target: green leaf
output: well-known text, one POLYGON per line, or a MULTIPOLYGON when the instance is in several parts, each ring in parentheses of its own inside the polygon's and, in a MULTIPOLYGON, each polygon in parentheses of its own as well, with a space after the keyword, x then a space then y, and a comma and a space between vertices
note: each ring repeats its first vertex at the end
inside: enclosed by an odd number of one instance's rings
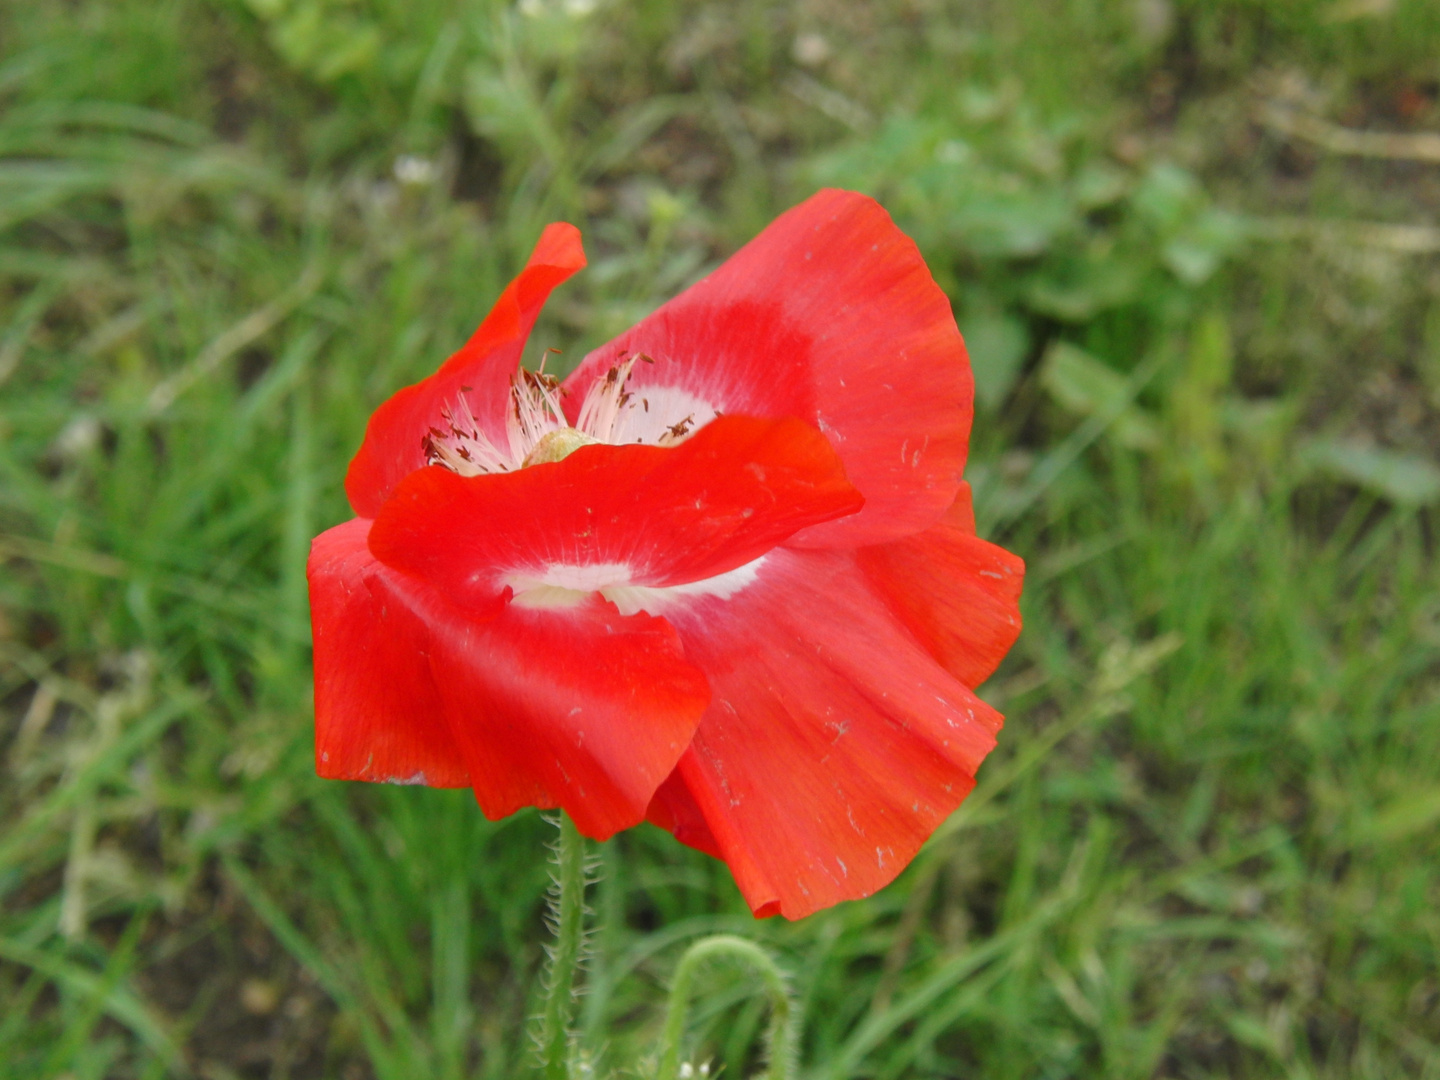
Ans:
MULTIPOLYGON (((1112 411, 1129 396, 1129 384, 1126 378, 1083 350, 1067 342, 1057 341, 1048 348, 1041 368, 1041 382, 1054 400, 1067 410, 1081 416, 1091 416, 1112 411)), ((1112 436, 1122 445, 1137 449, 1148 449, 1159 445, 1159 431, 1155 420, 1141 406, 1131 405, 1121 411, 1110 429, 1112 436)))
POLYGON ((1310 469, 1350 483, 1397 504, 1408 506, 1430 505, 1440 499, 1440 467, 1426 457, 1377 448, 1356 440, 1319 438, 1309 442, 1300 451, 1301 462, 1310 469))
POLYGON ((966 318, 963 330, 973 372, 977 399, 987 408, 994 409, 1000 405, 1013 387, 1030 344, 1029 334, 1023 322, 1013 316, 997 312, 985 312, 966 318))
POLYGON ((1354 832, 1354 838, 1359 842, 1397 843, 1417 834, 1431 832, 1440 821, 1440 787, 1427 790, 1395 799, 1373 816, 1359 825, 1354 832))
POLYGON ((1162 250, 1162 257, 1167 267, 1184 284, 1193 286, 1201 284, 1212 276, 1223 262, 1243 240, 1245 233, 1243 223, 1235 215, 1219 210, 1208 210, 1184 227, 1162 250))
POLYGON ((1200 205, 1204 197, 1198 182, 1190 172, 1172 163, 1158 163, 1149 170, 1134 193, 1134 205, 1141 215, 1162 229, 1178 229, 1200 205))

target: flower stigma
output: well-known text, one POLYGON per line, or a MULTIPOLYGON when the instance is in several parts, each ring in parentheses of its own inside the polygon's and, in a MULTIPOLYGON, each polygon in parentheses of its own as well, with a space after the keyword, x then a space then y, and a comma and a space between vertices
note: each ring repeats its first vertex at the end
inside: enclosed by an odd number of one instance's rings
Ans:
POLYGON ((578 429, 566 426, 547 432, 526 455, 522 463, 522 468, 537 464, 561 461, 582 446, 598 444, 598 440, 578 429))

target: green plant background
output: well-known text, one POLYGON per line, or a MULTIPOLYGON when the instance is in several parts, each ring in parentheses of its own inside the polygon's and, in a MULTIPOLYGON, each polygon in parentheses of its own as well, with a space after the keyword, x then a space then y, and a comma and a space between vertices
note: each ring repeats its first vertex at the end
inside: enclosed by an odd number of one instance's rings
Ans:
MULTIPOLYGON (((1440 154, 1422 136, 1440 125, 1440 7, 1426 0, 809 0, 664 3, 648 0, 0 0, 0 1077, 450 1078, 518 1076, 539 960, 549 827, 533 812, 488 824, 465 793, 321 783, 312 775, 305 556, 311 535, 348 516, 339 482, 369 413, 389 392, 430 372, 480 318, 549 219, 581 224, 592 264, 552 301, 531 342, 573 360, 697 277, 814 187, 835 183, 876 194, 921 246, 970 343, 979 392, 972 466, 983 531, 1028 559, 1024 636, 985 692, 1009 722, 975 794, 891 888, 795 924, 751 921, 723 868, 644 825, 605 847, 593 902, 603 916, 580 1013, 598 1076, 627 1067, 658 1033, 667 979, 685 942, 714 930, 751 934, 782 958, 805 1014, 805 1077, 1440 1077, 1440 518, 1440 154), (1358 153, 1345 132, 1403 136, 1358 153)), ((689 1055, 732 1078, 754 1071, 764 1016, 747 982, 717 971, 690 1025, 689 1055)))

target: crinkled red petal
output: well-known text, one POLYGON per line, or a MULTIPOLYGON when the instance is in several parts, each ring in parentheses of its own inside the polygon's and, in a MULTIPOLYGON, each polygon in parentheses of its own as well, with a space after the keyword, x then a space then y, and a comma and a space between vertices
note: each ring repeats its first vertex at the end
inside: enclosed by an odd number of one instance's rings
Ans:
POLYGON ((391 602, 382 579, 391 573, 373 559, 366 542, 370 521, 357 518, 328 530, 314 540, 308 566, 314 647, 317 773, 326 778, 422 784, 434 787, 467 787, 471 782, 463 757, 446 724, 427 658, 431 631, 407 606, 391 602))
POLYGON ((408 592, 432 630, 430 664, 452 737, 463 754, 480 806, 488 818, 501 818, 525 806, 562 807, 585 835, 602 840, 641 821, 656 790, 668 776, 691 739, 710 697, 706 679, 685 657, 678 635, 666 621, 643 613, 622 617, 612 605, 594 596, 574 607, 533 610, 511 605, 490 623, 476 624, 415 582, 395 583, 396 592, 408 592))
POLYGON ((945 521, 921 533, 891 543, 862 549, 858 555, 867 576, 906 626, 938 661, 962 682, 973 689, 990 676, 1016 640, 1022 626, 1019 605, 1025 564, 1018 556, 975 536, 967 484, 945 521))
POLYGON ((591 384, 632 354, 644 354, 655 362, 634 366, 630 388, 673 387, 687 391, 727 414, 804 417, 826 433, 867 504, 860 514, 806 528, 791 541, 792 546, 843 547, 878 543, 918 531, 936 522, 955 498, 965 458, 972 413, 972 382, 967 355, 945 295, 935 283, 917 249, 875 201, 853 192, 825 190, 784 214, 712 274, 588 357, 568 380, 566 408, 575 415, 591 384))
POLYGON ((531 329, 552 289, 586 265, 578 229, 559 221, 546 227, 524 270, 509 284, 476 332, 434 375, 391 396, 370 418, 363 443, 350 464, 344 486, 353 510, 362 517, 373 518, 403 478, 427 463, 422 441, 431 429, 443 426, 443 411, 453 407, 463 392, 476 419, 492 439, 503 446, 505 410, 509 407, 510 384, 531 329))
POLYGON ((365 543, 370 522, 357 518, 317 537, 309 566, 316 646, 317 768, 322 777, 472 787, 486 816, 497 819, 525 806, 564 807, 584 833, 600 840, 641 820, 658 786, 671 774, 710 698, 706 679, 685 659, 679 638, 669 623, 646 614, 624 617, 597 597, 574 607, 555 610, 507 609, 489 622, 475 621, 427 586, 376 562, 365 543))
POLYGON ((891 881, 972 788, 975 771, 992 746, 1002 718, 935 662, 893 615, 848 553, 779 549, 765 558, 756 581, 728 600, 704 599, 669 614, 685 643, 687 657, 706 673, 714 697, 676 774, 709 833, 675 827, 683 818, 669 781, 653 804, 650 817, 697 847, 708 839, 728 864, 744 896, 757 915, 780 913, 793 920, 843 900, 867 896, 891 881))
POLYGON ((553 566, 626 566, 628 583, 655 586, 681 584, 711 577, 750 562, 804 527, 858 510, 863 500, 847 481, 837 456, 820 432, 795 418, 770 420, 725 415, 675 447, 589 445, 561 460, 502 474, 462 477, 436 465, 416 472, 404 480, 380 513, 370 537, 371 550, 386 564, 424 580, 479 618, 492 618, 503 605, 507 583, 517 576, 539 579, 553 566))

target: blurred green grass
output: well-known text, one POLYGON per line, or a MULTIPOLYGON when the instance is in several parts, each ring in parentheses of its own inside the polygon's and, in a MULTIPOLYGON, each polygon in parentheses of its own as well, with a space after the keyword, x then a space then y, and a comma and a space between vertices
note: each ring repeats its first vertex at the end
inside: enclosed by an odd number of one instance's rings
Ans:
MULTIPOLYGON (((1440 597, 1434 563, 1440 422, 1440 194, 1435 163, 1404 141, 1440 124, 1440 19, 1431 3, 1326 0, 688 3, 270 0, 0 3, 0 884, 0 1077, 509 1077, 519 1071, 539 945, 548 827, 533 814, 487 824, 464 793, 320 783, 311 772, 305 556, 310 536, 347 515, 339 480, 374 404, 430 370, 469 331, 552 217, 583 225, 592 267, 558 294, 531 341, 575 359, 691 280, 820 183, 873 192, 920 243, 970 342, 980 393, 972 471, 984 530, 1029 560, 1024 637, 986 692, 1010 722, 975 794, 892 888, 797 924, 751 922, 723 869, 645 826, 606 846, 595 904, 609 915, 581 1012, 602 1075, 655 1036, 668 970, 686 940, 720 928, 753 934, 783 956, 807 1015, 807 1077, 1440 1077, 1440 597), (1343 154, 1335 130, 1395 132, 1389 156, 1343 154)), ((694 1054, 746 1076, 763 1020, 742 982, 718 973, 693 1023, 694 1054)))

